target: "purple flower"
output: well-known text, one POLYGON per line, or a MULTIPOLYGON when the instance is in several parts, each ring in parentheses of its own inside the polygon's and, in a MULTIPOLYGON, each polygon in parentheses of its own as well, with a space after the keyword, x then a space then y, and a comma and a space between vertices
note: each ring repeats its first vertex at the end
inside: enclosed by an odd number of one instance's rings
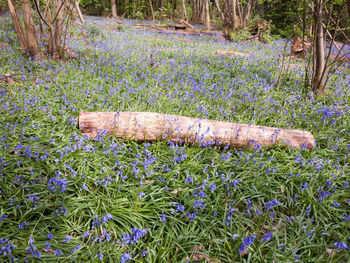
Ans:
POLYGON ((256 239, 256 235, 251 235, 253 236, 246 237, 243 239, 243 243, 239 246, 239 253, 242 253, 246 248, 252 244, 253 244, 254 240, 256 239))
POLYGON ((266 241, 266 242, 270 240, 273 236, 271 232, 269 232, 260 240, 261 242, 266 241))
POLYGON ((7 218, 9 217, 5 214, 3 214, 0 218, 0 222, 6 219, 7 218))
POLYGON ((28 225, 28 222, 24 221, 23 223, 18 225, 19 230, 20 229, 24 229, 23 228, 28 225))
POLYGON ((56 257, 59 257, 57 256, 63 255, 62 251, 57 249, 54 251, 56 257))
POLYGON ((167 222, 166 217, 164 211, 162 211, 162 215, 160 217, 159 221, 164 223, 167 222))
POLYGON ((121 257, 121 261, 119 262, 124 263, 132 259, 132 256, 127 253, 123 253, 121 257))
POLYGON ((84 238, 88 237, 90 234, 90 232, 89 231, 85 231, 87 232, 83 233, 81 237, 84 238))
POLYGON ((64 243, 69 243, 72 237, 73 236, 67 235, 63 240, 64 243))
POLYGON ((53 235, 50 233, 48 233, 47 237, 49 240, 53 240, 53 235))
POLYGON ((209 188, 211 192, 214 192, 216 188, 216 184, 214 183, 210 185, 209 188))
POLYGON ((132 230, 131 228, 131 235, 127 235, 122 233, 121 235, 123 239, 123 244, 132 244, 137 243, 140 238, 147 234, 147 229, 145 229, 141 230, 137 228, 133 228, 132 230))
POLYGON ((139 195, 139 199, 143 199, 141 198, 144 197, 146 194, 142 192, 140 192, 139 195))
POLYGON ((265 206, 265 210, 267 211, 271 209, 275 206, 279 205, 281 203, 276 200, 272 200, 268 202, 267 202, 265 206))
POLYGON ((109 214, 104 215, 106 216, 102 216, 101 221, 100 223, 103 224, 110 220, 113 220, 113 216, 109 213, 109 214))
POLYGON ((185 211, 184 210, 184 206, 180 204, 176 203, 174 204, 177 205, 176 211, 181 212, 185 211))
POLYGON ((104 256, 99 250, 98 255, 99 260, 102 260, 104 256))
POLYGON ((46 242, 45 248, 48 250, 49 250, 51 246, 50 246, 49 242, 46 242))
POLYGON ((334 246, 336 249, 337 250, 349 250, 349 249, 345 242, 336 242, 335 241, 334 246))

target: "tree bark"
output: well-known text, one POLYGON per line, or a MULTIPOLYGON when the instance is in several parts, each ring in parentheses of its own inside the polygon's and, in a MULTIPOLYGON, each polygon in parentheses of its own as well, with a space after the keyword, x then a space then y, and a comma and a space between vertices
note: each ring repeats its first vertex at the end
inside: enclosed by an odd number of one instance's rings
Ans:
POLYGON ((33 18, 31 7, 30 0, 23 0, 22 3, 23 17, 25 26, 27 45, 27 49, 31 57, 36 57, 38 56, 40 52, 37 41, 35 32, 35 28, 33 18))
POLYGON ((291 147, 305 147, 309 149, 314 149, 314 138, 310 132, 298 130, 291 130, 251 125, 192 118, 174 115, 170 115, 148 112, 81 112, 79 116, 79 129, 84 135, 88 135, 90 139, 107 135, 113 135, 128 140, 130 139, 140 141, 155 141, 162 140, 174 142, 179 142, 203 146, 207 145, 217 145, 221 147, 228 145, 233 148, 265 146, 268 147, 278 143, 282 143, 291 147))
POLYGON ((116 2, 116 0, 111 0, 111 5, 112 17, 115 18, 117 17, 116 2))
POLYGON ((253 7, 254 3, 254 0, 249 0, 244 9, 243 16, 241 19, 242 23, 242 25, 246 26, 245 25, 247 24, 250 17, 251 11, 253 7))
POLYGON ((315 7, 314 10, 314 46, 315 50, 314 65, 314 70, 312 82, 312 90, 316 93, 323 89, 322 84, 322 79, 323 73, 325 69, 325 49, 324 42, 323 25, 322 21, 323 11, 323 0, 314 0, 315 7))
POLYGON ((237 0, 232 0, 232 24, 233 28, 236 28, 237 26, 237 14, 236 10, 237 6, 237 0))
POLYGON ((211 29, 210 22, 210 15, 209 4, 209 0, 204 0, 204 15, 205 13, 204 20, 205 18, 204 23, 206 30, 210 30, 211 29))
POLYGON ((182 0, 183 15, 183 19, 186 21, 188 21, 188 18, 186 9, 185 0, 182 0))
POLYGON ((218 1, 219 0, 215 0, 215 4, 222 20, 223 22, 225 19, 224 15, 220 7, 220 5, 218 1))
POLYGON ((85 24, 85 20, 82 13, 80 8, 79 5, 78 1, 75 1, 75 7, 78 14, 79 18, 81 22, 81 23, 85 24))
POLYGON ((8 4, 12 19, 15 29, 17 36, 21 46, 22 50, 27 50, 26 39, 21 23, 19 19, 15 3, 12 2, 12 0, 8 0, 8 4))
POLYGON ((152 2, 153 1, 149 0, 149 4, 151 9, 152 20, 155 25, 155 17, 153 7, 152 2))
POLYGON ((63 28, 65 12, 65 0, 57 0, 56 3, 56 26, 54 36, 55 48, 54 53, 54 57, 58 59, 59 58, 61 57, 61 40, 63 28))

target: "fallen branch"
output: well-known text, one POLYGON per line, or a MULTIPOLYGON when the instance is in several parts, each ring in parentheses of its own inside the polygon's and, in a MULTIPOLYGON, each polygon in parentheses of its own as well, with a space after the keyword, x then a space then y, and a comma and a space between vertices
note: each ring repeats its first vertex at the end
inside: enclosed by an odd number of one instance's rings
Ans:
POLYGON ((155 141, 164 140, 174 142, 180 142, 195 145, 204 146, 213 145, 224 146, 228 145, 235 148, 261 146, 271 146, 278 143, 282 143, 291 147, 314 149, 314 138, 310 132, 299 130, 291 130, 260 126, 201 119, 192 118, 174 115, 170 115, 148 112, 81 112, 78 119, 80 131, 91 139, 105 135, 113 135, 125 139, 130 139, 138 141, 155 141))
POLYGON ((5 82, 10 85, 16 84, 15 83, 15 81, 13 79, 11 74, 7 73, 4 75, 3 74, 5 82))
POLYGON ((182 19, 179 21, 179 22, 187 27, 191 29, 194 29, 194 27, 189 23, 182 19))
POLYGON ((4 80, 7 84, 14 84, 15 82, 14 80, 15 76, 22 76, 27 75, 25 76, 30 76, 34 79, 35 77, 35 79, 39 77, 45 77, 56 76, 61 72, 59 71, 60 72, 49 74, 41 74, 23 73, 7 73, 3 75, 0 74, 0 79, 4 80))
POLYGON ((215 56, 228 56, 249 57, 250 55, 250 54, 238 52, 232 51, 228 51, 218 50, 215 52, 215 56))

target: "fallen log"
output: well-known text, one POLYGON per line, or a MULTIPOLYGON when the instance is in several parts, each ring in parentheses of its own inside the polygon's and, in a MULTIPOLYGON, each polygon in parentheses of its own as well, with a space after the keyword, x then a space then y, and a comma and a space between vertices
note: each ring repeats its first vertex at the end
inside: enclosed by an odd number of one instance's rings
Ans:
POLYGON ((215 54, 215 56, 228 56, 249 57, 250 55, 246 53, 244 53, 232 51, 217 50, 215 54))
POLYGON ((186 25, 182 24, 175 24, 174 26, 175 30, 186 30, 187 26, 186 28, 186 25))
POLYGON ((81 112, 78 119, 79 129, 84 135, 88 135, 90 139, 107 135, 113 135, 117 137, 139 141, 155 141, 164 140, 204 146, 213 145, 224 146, 228 145, 233 148, 251 147, 258 146, 271 146, 275 144, 280 143, 293 147, 314 149, 314 137, 310 132, 299 130, 291 130, 260 126, 201 119, 148 112, 81 112))

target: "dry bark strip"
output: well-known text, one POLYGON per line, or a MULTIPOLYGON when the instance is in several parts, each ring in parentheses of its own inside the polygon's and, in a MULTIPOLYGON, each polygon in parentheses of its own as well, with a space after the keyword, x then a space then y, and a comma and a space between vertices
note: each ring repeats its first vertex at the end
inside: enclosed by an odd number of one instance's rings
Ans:
POLYGON ((224 146, 228 145, 232 148, 239 148, 259 145, 262 146, 271 146, 277 143, 282 143, 291 147, 305 147, 313 150, 315 141, 313 136, 310 132, 299 130, 292 130, 252 125, 194 118, 148 112, 81 112, 79 116, 79 129, 84 135, 88 135, 90 139, 105 135, 113 135, 120 138, 141 141, 154 141, 165 140, 175 142, 179 142, 203 146, 208 145, 213 145, 224 146))
POLYGON ((250 54, 238 52, 232 51, 217 50, 215 54, 215 56, 227 56, 244 57, 249 57, 250 55, 250 54))

